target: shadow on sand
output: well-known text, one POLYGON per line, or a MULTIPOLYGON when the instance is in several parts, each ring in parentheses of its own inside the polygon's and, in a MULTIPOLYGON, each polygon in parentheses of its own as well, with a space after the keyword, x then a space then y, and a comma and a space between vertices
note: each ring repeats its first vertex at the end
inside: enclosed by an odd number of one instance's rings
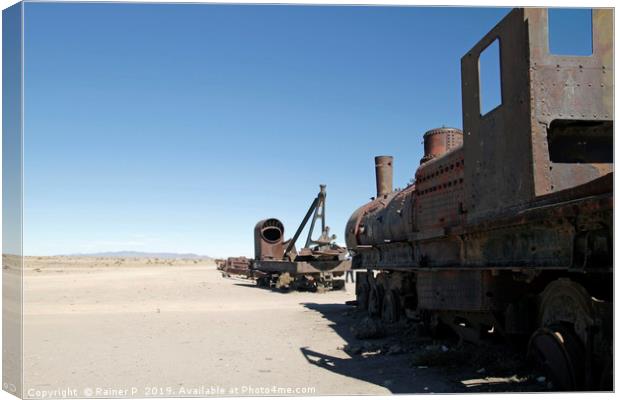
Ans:
POLYGON ((282 294, 286 294, 291 292, 291 290, 287 289, 283 289, 271 287, 267 287, 259 286, 255 283, 246 282, 238 282, 234 283, 235 286, 239 286, 253 288, 258 290, 262 290, 269 291, 273 293, 282 294))
MULTIPOLYGON (((534 392, 546 391, 546 386, 535 381, 532 376, 523 376, 523 368, 517 368, 519 373, 505 369, 499 373, 494 373, 493 368, 483 370, 474 360, 480 357, 470 357, 470 352, 481 352, 486 351, 471 345, 464 349, 457 349, 455 340, 443 342, 447 345, 439 345, 430 338, 407 336, 391 334, 379 339, 358 340, 349 328, 358 322, 362 315, 351 306, 342 304, 327 304, 303 303, 304 307, 319 313, 330 322, 329 326, 347 343, 341 357, 337 357, 318 352, 309 347, 299 349, 309 363, 332 372, 382 386, 394 393, 432 393, 495 392, 534 392), (423 365, 423 360, 433 361, 433 355, 426 350, 430 347, 438 349, 439 365, 423 365), (453 356, 456 362, 450 361, 453 356)), ((506 353, 499 358, 511 357, 510 349, 506 349, 506 353)), ((351 394, 357 393, 356 389, 351 387, 351 394)))

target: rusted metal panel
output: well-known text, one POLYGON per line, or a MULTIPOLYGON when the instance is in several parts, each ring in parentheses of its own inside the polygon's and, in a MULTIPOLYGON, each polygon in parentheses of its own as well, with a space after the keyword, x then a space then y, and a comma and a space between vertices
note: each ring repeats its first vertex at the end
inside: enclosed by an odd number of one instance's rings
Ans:
POLYGON ((351 268, 351 260, 325 260, 303 261, 279 261, 261 260, 259 261, 255 261, 254 268, 262 272, 279 273, 288 273, 297 275, 302 274, 316 274, 328 272, 336 275, 340 275, 351 268))
POLYGON ((385 208, 381 220, 383 223, 383 242, 401 242, 406 241, 410 232, 414 230, 415 222, 415 205, 416 201, 415 190, 415 186, 412 185, 398 192, 385 208))
POLYGON ((391 194, 384 198, 381 198, 369 208, 362 211, 363 212, 362 219, 357 226, 357 234, 355 241, 360 244, 382 243, 407 240, 407 235, 413 228, 413 223, 414 199, 413 195, 415 188, 410 187, 398 192, 391 194))
POLYGON ((495 274, 490 271, 477 271, 445 270, 443 271, 422 271, 417 274, 416 288, 418 295, 418 308, 423 309, 437 310, 490 311, 500 309, 514 300, 518 293, 517 289, 520 285, 515 283, 507 273, 495 274))
MULTIPOLYGON (((592 9, 592 56, 553 55, 549 52, 548 21, 548 13, 546 9, 526 9, 526 16, 529 26, 531 95, 533 99, 531 116, 532 130, 532 143, 539 146, 533 146, 536 196, 576 186, 612 171, 612 133, 613 125, 604 123, 613 121, 613 10, 592 9), (597 144, 592 141, 603 142, 598 144, 608 151, 606 158, 600 153, 590 160, 585 159, 580 162, 555 162, 549 157, 553 152, 553 146, 561 146, 563 139, 577 150, 587 142, 589 147, 597 144), (570 121, 580 132, 552 129, 561 121, 570 121)), ((562 152, 571 151, 562 145, 558 150, 562 152)), ((582 150, 587 153, 588 148, 582 150)), ((581 155, 587 158, 588 154, 581 155)))
POLYGON ((462 81, 465 160, 469 160, 465 169, 466 191, 465 201, 469 222, 492 214, 496 211, 527 202, 538 196, 576 186, 614 170, 609 149, 612 143, 612 102, 613 98, 612 45, 612 10, 593 10, 593 56, 557 56, 549 53, 547 21, 547 9, 530 8, 514 10, 462 58, 462 81), (480 111, 478 56, 497 39, 500 45, 502 104, 483 116, 480 111), (578 152, 573 159, 564 159, 567 151, 578 152), (554 161, 550 155, 559 154, 559 159, 554 161))
POLYGON ((383 243, 372 246, 357 246, 353 260, 353 268, 414 269, 431 267, 488 268, 542 268, 565 269, 581 268, 586 261, 590 267, 597 263, 599 268, 611 266, 611 238, 610 223, 613 210, 613 198, 605 183, 610 184, 612 179, 608 176, 585 185, 544 196, 531 203, 529 207, 509 210, 493 219, 474 224, 443 230, 443 236, 436 232, 433 239, 419 236, 412 242, 383 243), (591 197, 586 194, 602 192, 591 197), (585 254, 591 254, 588 261, 585 254))
POLYGON ((391 203, 392 199, 400 193, 393 192, 384 197, 377 198, 356 210, 350 218, 345 228, 345 239, 348 247, 353 248, 359 245, 371 244, 383 239, 377 239, 384 233, 383 219, 381 216, 384 211, 386 206, 391 203))
POLYGON ((465 220, 463 200, 464 186, 464 160, 462 148, 460 147, 440 157, 427 162, 419 167, 416 173, 416 188, 415 233, 421 233, 439 228, 462 224, 465 220))
POLYGON ((516 9, 511 12, 467 53, 461 60, 462 102, 464 135, 465 181, 465 208, 471 221, 505 207, 531 200, 534 194, 533 169, 531 146, 531 131, 529 113, 530 108, 528 46, 528 30, 523 9, 516 9), (497 39, 500 44, 501 92, 502 104, 485 115, 481 115, 479 71, 479 55, 497 39))
POLYGON ((382 206, 377 199, 367 203, 355 210, 347 222, 345 229, 345 241, 347 248, 354 249, 361 245, 360 234, 363 233, 364 227, 363 221, 366 219, 367 214, 382 206))
POLYGON ((250 269, 252 264, 252 260, 245 257, 230 257, 225 260, 221 269, 226 273, 232 275, 240 275, 249 276, 251 273, 250 269))
POLYGON ((598 268, 611 267, 611 225, 613 206, 612 194, 608 193, 560 203, 554 202, 556 196, 547 199, 547 204, 540 203, 524 210, 473 226, 464 227, 460 232, 463 242, 463 267, 516 267, 541 268, 545 267, 567 269, 583 267, 583 250, 576 246, 582 235, 591 237, 590 242, 581 245, 591 245, 595 239, 600 247, 590 254, 598 260, 598 268))
POLYGON ((490 267, 541 267, 570 268, 572 262, 573 248, 572 244, 575 234, 575 229, 567 220, 563 219, 558 222, 552 221, 541 221, 524 224, 517 226, 509 226, 463 235, 463 266, 490 267))

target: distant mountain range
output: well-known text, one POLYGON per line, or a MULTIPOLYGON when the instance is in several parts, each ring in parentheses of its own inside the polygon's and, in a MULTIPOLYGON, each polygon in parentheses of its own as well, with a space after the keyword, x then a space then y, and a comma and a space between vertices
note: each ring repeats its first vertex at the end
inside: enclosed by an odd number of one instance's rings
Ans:
POLYGON ((168 253, 164 252, 160 253, 150 252, 126 251, 118 251, 114 252, 107 252, 79 254, 71 254, 68 256, 87 257, 115 257, 138 258, 148 258, 171 259, 211 259, 211 257, 204 255, 199 255, 192 253, 168 253))

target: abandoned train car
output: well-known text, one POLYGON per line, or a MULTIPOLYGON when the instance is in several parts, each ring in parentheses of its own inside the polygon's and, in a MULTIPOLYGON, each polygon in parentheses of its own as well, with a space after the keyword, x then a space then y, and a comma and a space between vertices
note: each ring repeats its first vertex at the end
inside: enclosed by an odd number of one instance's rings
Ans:
POLYGON ((346 271, 350 270, 351 262, 347 257, 347 252, 346 248, 336 245, 336 235, 329 235, 329 228, 326 224, 325 214, 326 194, 326 185, 320 185, 320 191, 314 199, 293 237, 288 240, 284 241, 284 225, 278 219, 272 218, 259 221, 254 228, 255 250, 255 259, 252 264, 252 271, 258 286, 309 291, 339 290, 344 288, 345 284, 343 277, 346 271), (305 244, 298 252, 295 246, 303 230, 311 219, 305 244), (318 238, 312 238, 318 220, 320 224, 321 233, 318 238))

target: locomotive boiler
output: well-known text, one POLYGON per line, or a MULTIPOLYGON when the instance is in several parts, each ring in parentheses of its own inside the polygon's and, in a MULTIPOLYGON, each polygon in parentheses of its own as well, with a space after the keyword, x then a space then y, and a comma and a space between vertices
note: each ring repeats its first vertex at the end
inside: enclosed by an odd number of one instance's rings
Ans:
POLYGON ((549 50, 547 9, 514 9, 461 59, 463 130, 443 127, 424 133, 424 153, 412 183, 401 190, 392 190, 392 156, 375 157, 377 196, 354 212, 345 227, 346 244, 352 256, 352 267, 359 270, 356 285, 357 306, 390 323, 406 316, 419 319, 431 329, 445 324, 464 340, 478 342, 490 335, 500 335, 527 344, 529 356, 543 366, 557 389, 612 389, 613 314, 613 11, 598 9, 592 11, 592 56, 554 55, 549 50), (500 47, 501 103, 487 113, 481 113, 479 61, 480 54, 494 42, 500 47))

